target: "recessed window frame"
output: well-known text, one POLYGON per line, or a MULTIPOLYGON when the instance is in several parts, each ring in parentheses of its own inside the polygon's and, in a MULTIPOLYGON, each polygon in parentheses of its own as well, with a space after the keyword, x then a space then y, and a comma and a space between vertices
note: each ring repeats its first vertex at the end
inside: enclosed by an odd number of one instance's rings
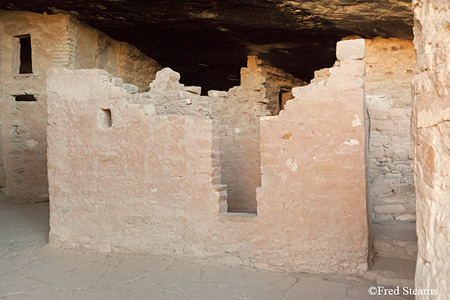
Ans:
POLYGON ((33 74, 33 59, 31 39, 31 34, 24 34, 22 35, 18 35, 14 36, 14 45, 13 50, 15 58, 14 57, 13 64, 14 68, 16 69, 14 73, 20 75, 29 75, 33 74))
POLYGON ((99 118, 98 123, 100 128, 103 129, 111 129, 113 126, 113 120, 112 113, 110 108, 101 108, 99 112, 99 118))

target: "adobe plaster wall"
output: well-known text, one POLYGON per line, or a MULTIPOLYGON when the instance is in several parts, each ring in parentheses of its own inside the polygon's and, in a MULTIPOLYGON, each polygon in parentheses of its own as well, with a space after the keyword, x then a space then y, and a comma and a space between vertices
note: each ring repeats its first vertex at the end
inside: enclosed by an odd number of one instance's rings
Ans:
POLYGON ((205 259, 232 265, 251 265, 259 268, 295 272, 343 273, 360 274, 367 270, 368 232, 366 205, 364 90, 364 42, 360 40, 340 43, 337 62, 329 80, 294 90, 295 99, 286 104, 286 109, 278 116, 266 117, 261 120, 261 158, 262 184, 257 193, 257 214, 227 213, 227 186, 221 184, 221 120, 214 120, 209 113, 200 113, 193 102, 204 103, 205 98, 191 92, 195 88, 181 86, 178 74, 166 68, 157 75, 148 93, 141 94, 104 71, 55 69, 48 72, 48 124, 50 203, 50 243, 66 247, 74 247, 92 251, 139 252, 205 259), (161 107, 161 99, 166 99, 168 111, 161 107), (107 109, 111 112, 112 126, 108 121, 107 109))
POLYGON ((0 165, 0 186, 4 191, 8 200, 14 202, 35 202, 48 200, 46 145, 46 127, 47 119, 46 96, 46 78, 45 71, 52 67, 79 68, 92 68, 103 67, 108 68, 114 74, 127 74, 129 82, 134 83, 144 89, 148 82, 144 84, 144 72, 150 81, 161 67, 153 60, 146 57, 133 46, 114 41, 105 35, 63 14, 51 15, 14 11, 0 11, 0 27, 2 39, 1 48, 0 104, 2 108, 0 114, 1 125, 0 152, 4 163, 0 165), (18 36, 27 34, 31 36, 32 60, 33 74, 19 74, 20 58, 20 46, 18 36), (37 102, 16 102, 13 95, 33 94, 37 102), (104 44, 110 45, 108 47, 100 46, 104 44))
MULTIPOLYGON (((277 116, 261 118, 261 134, 262 186, 258 190, 258 217, 262 221, 271 220, 270 225, 265 228, 265 237, 271 238, 270 242, 292 252, 298 251, 294 262, 308 260, 307 255, 313 255, 320 262, 328 264, 347 264, 350 260, 351 269, 365 269, 368 255, 368 225, 366 201, 366 133, 364 90, 365 64, 364 59, 364 40, 344 41, 337 44, 337 62, 330 70, 330 75, 327 79, 302 87, 292 89, 295 99, 287 102, 284 110, 277 116), (335 262, 329 262, 328 255, 335 262), (316 244, 321 244, 323 248, 318 248, 316 244)), ((261 243, 270 241, 263 239, 261 243)), ((277 250, 272 255, 278 255, 277 250)))
MULTIPOLYGON (((366 47, 366 70, 365 91, 367 108, 370 115, 370 126, 368 162, 368 197, 370 217, 373 222, 395 222, 400 221, 415 222, 415 199, 414 182, 411 167, 412 160, 411 149, 411 115, 412 99, 410 90, 416 61, 413 42, 407 40, 392 38, 365 39, 366 47)), ((329 77, 329 69, 322 69, 315 72, 315 78, 310 82, 316 82, 329 77)))
POLYGON ((447 1, 429 0, 416 1, 413 1, 415 24, 415 35, 414 42, 417 53, 417 64, 413 84, 413 126, 414 156, 414 173, 417 197, 417 218, 418 252, 415 281, 415 287, 419 289, 437 289, 438 296, 420 295, 415 299, 450 299, 450 137, 450 54, 448 46, 450 42, 449 24, 450 14, 450 8, 447 1))

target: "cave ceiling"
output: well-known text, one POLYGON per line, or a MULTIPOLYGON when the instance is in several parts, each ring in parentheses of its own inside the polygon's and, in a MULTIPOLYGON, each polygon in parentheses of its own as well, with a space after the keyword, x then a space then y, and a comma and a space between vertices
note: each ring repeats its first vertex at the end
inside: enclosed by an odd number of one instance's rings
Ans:
POLYGON ((246 55, 257 55, 269 64, 287 71, 304 80, 312 78, 314 70, 331 66, 335 59, 335 43, 346 36, 355 35, 366 38, 381 37, 396 37, 412 39, 412 21, 411 4, 409 0, 309 0, 299 1, 257 0, 174 0, 170 1, 120 0, 16 0, 12 1, 0 0, 0 9, 53 13, 68 13, 80 20, 103 31, 117 40, 131 43, 164 66, 168 66, 181 73, 183 83, 190 85, 200 85, 205 89, 226 89, 239 83, 239 68, 246 65, 246 55))

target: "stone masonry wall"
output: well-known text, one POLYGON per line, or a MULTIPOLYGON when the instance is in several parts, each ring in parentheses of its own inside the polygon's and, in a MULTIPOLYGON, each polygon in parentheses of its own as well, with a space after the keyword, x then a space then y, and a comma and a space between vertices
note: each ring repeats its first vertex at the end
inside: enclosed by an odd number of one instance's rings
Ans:
POLYGON ((153 253, 182 255, 183 251, 193 252, 198 245, 196 232, 202 233, 206 228, 201 219, 205 216, 219 214, 220 200, 224 190, 220 183, 220 160, 212 158, 212 149, 218 146, 218 138, 214 130, 213 121, 209 119, 196 119, 186 116, 156 115, 153 104, 133 104, 140 95, 128 92, 104 70, 87 70, 75 71, 63 70, 53 72, 49 81, 49 126, 48 131, 51 220, 50 242, 63 242, 67 245, 102 251, 113 251, 123 249, 140 252, 145 250, 153 253), (72 88, 75 81, 78 88, 72 88))
MULTIPOLYGON (((227 187, 221 184, 221 136, 219 122, 206 115, 199 115, 192 111, 186 116, 158 113, 159 97, 154 104, 149 94, 139 94, 102 70, 50 70, 48 80, 48 124, 50 203, 50 243, 65 247, 73 247, 91 251, 136 252, 182 256, 233 265, 246 265, 279 271, 360 274, 367 270, 368 232, 365 202, 364 75, 364 41, 342 43, 338 48, 338 61, 327 81, 293 91, 296 99, 287 103, 285 112, 276 117, 269 117, 261 121, 262 185, 257 194, 258 214, 227 213, 227 187)), ((149 93, 171 93, 180 89, 176 75, 165 68, 153 83, 149 93)), ((185 86, 183 93, 193 89, 185 86)))
POLYGON ((412 159, 411 150, 411 94, 410 90, 415 64, 415 54, 413 45, 411 41, 392 38, 388 39, 377 38, 372 40, 366 40, 366 101, 371 120, 371 126, 369 152, 369 196, 371 207, 372 220, 376 222, 401 221, 415 221, 415 200, 414 183, 411 168, 412 159))
POLYGON ((448 1, 432 0, 414 0, 413 4, 415 23, 415 35, 414 42, 417 54, 417 64, 413 84, 413 117, 414 173, 417 197, 417 218, 418 252, 415 280, 415 288, 420 289, 435 289, 439 295, 418 295, 415 299, 450 299, 450 95, 450 52, 449 48, 450 40, 450 7, 448 1))
POLYGON ((133 46, 115 41, 98 31, 80 23, 67 15, 44 15, 27 12, 11 11, 0 11, 0 29, 2 33, 1 53, 0 104, 2 108, 0 113, 1 127, 0 148, 3 164, 0 163, 0 187, 7 196, 8 201, 19 202, 32 202, 48 200, 46 145, 46 127, 47 119, 46 96, 46 78, 45 71, 52 67, 79 68, 109 68, 113 74, 128 74, 127 80, 137 85, 143 90, 161 67, 153 60, 146 57, 133 46), (20 45, 18 36, 31 35, 32 74, 19 74, 20 56, 20 45), (14 95, 33 94, 37 101, 31 102, 14 102, 14 95), (144 75, 148 81, 144 85, 144 75))
POLYGON ((293 99, 293 96, 291 91, 293 87, 305 86, 307 83, 280 69, 271 66, 261 60, 256 56, 248 56, 247 68, 254 70, 259 70, 266 79, 263 84, 266 91, 266 99, 268 100, 267 107, 271 114, 272 115, 276 115, 283 109, 284 105, 288 100, 293 99))
POLYGON ((67 30, 68 16, 62 15, 56 15, 52 16, 18 12, 0 12, 0 25, 2 32, 2 59, 0 63, 2 71, 0 81, 0 98, 2 127, 1 132, 2 147, 1 151, 4 162, 5 185, 3 187, 6 195, 10 201, 40 201, 48 198, 47 183, 46 137, 46 125, 47 113, 45 87, 45 72, 48 68, 56 66, 63 67, 70 67, 69 52, 70 54, 69 39, 67 30), (19 54, 20 45, 17 36, 30 34, 31 38, 33 69, 33 74, 19 74, 20 59, 19 54), (18 102, 14 100, 14 95, 22 95, 25 94, 33 94, 38 101, 32 102, 18 102), (48 47, 49 42, 52 46, 48 47))
POLYGON ((278 114, 280 107, 279 98, 283 89, 291 89, 295 86, 302 86, 304 82, 281 70, 267 65, 255 56, 248 56, 247 68, 241 68, 241 85, 231 88, 228 92, 214 91, 209 91, 212 118, 219 120, 221 139, 222 183, 228 186, 228 208, 230 212, 239 212, 256 213, 257 208, 256 199, 256 189, 261 186, 260 126, 260 117, 278 114))
POLYGON ((71 17, 68 26, 69 30, 72 34, 73 44, 75 48, 73 49, 74 57, 73 61, 75 69, 102 69, 107 71, 114 76, 122 78, 124 82, 131 83, 139 88, 140 93, 148 89, 149 83, 154 80, 156 74, 162 67, 154 60, 148 57, 132 45, 122 42, 115 41, 103 33, 78 21, 71 17))
MULTIPOLYGON (((211 110, 208 96, 201 96, 201 88, 196 86, 185 86, 179 82, 181 77, 180 74, 168 68, 165 68, 156 74, 156 78, 150 85, 149 91, 141 94, 132 101, 137 104, 152 104, 156 114, 167 115, 178 115, 204 117, 211 118, 211 110)), ((134 92, 138 91, 131 86, 126 84, 123 87, 134 92)), ((118 79, 122 85, 122 79, 118 79)))
POLYGON ((239 212, 256 213, 256 188, 261 185, 260 155, 259 118, 271 114, 267 107, 268 101, 264 84, 266 78, 262 75, 261 70, 246 68, 241 68, 241 85, 232 88, 227 92, 209 91, 212 115, 219 121, 221 139, 220 148, 222 167, 222 183, 228 186, 228 211, 233 212, 239 212))

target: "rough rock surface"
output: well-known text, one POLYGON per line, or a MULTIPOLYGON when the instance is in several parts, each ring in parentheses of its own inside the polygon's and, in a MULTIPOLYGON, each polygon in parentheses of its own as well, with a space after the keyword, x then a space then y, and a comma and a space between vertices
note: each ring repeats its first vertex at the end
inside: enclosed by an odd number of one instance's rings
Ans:
MULTIPOLYGON (((326 273, 330 272, 360 274, 367 270, 368 232, 366 205, 364 94, 364 62, 362 56, 357 59, 341 59, 331 71, 331 76, 325 81, 295 90, 296 99, 287 103, 286 108, 279 116, 263 119, 261 127, 261 155, 262 185, 257 194, 258 214, 227 214, 226 187, 221 184, 220 137, 218 122, 205 117, 158 115, 153 104, 134 104, 142 94, 129 92, 104 70, 52 70, 49 75, 48 94, 49 125, 48 130, 51 227, 50 244, 102 252, 136 252, 193 257, 216 261, 230 265, 251 265, 261 269, 326 273)), ((360 40, 360 47, 364 47, 364 41, 360 40)))
POLYGON ((239 70, 248 55, 257 55, 269 64, 282 69, 301 79, 309 81, 313 76, 313 71, 333 65, 336 42, 349 35, 358 35, 365 38, 382 37, 398 37, 412 39, 412 26, 411 1, 407 0, 307 0, 254 0, 250 1, 234 0, 184 0, 178 1, 158 0, 154 1, 54 0, 6 0, 0 3, 0 8, 26 10, 51 13, 66 12, 86 23, 105 32, 113 38, 133 44, 163 65, 179 71, 188 85, 201 85, 205 91, 211 89, 226 90, 235 85, 239 77, 239 70))
POLYGON ((450 54, 447 47, 450 42, 449 24, 450 14, 450 8, 448 1, 432 0, 413 1, 415 21, 415 37, 414 41, 417 53, 417 65, 413 83, 414 106, 413 110, 414 170, 417 198, 417 214, 418 256, 416 272, 416 288, 423 289, 436 289, 439 296, 419 296, 415 299, 450 299, 450 138, 450 54))

